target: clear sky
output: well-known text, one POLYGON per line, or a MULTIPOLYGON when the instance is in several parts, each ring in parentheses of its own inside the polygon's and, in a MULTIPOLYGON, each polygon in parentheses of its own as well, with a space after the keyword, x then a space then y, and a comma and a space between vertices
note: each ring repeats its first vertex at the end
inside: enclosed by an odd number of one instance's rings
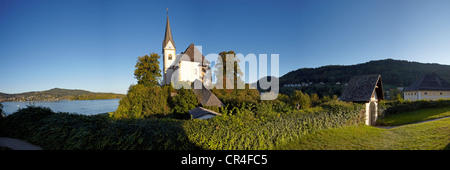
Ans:
POLYGON ((203 54, 232 50, 238 53, 280 54, 280 76, 297 69, 307 67, 312 68, 327 65, 347 65, 388 58, 450 65, 450 0, 312 0, 274 1, 247 0, 241 1, 197 0, 163 1, 109 0, 0 0, 0 92, 11 93, 46 90, 56 87, 71 89, 82 89, 97 92, 107 92, 126 93, 130 84, 136 83, 133 73, 137 57, 154 52, 161 53, 165 29, 166 9, 168 7, 172 32, 178 53, 184 51, 190 43, 203 46, 203 54))

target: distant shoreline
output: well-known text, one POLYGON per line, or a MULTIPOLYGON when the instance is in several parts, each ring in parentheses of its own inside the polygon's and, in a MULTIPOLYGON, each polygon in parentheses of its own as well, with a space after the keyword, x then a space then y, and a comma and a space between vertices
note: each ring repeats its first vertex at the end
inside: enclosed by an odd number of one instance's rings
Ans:
POLYGON ((90 100, 113 99, 120 99, 126 96, 125 94, 107 93, 90 92, 90 91, 75 89, 69 89, 53 88, 53 89, 42 91, 24 92, 26 93, 12 94, 0 93, 0 102, 10 102, 33 101, 48 101, 69 100, 90 100))
POLYGON ((122 97, 120 98, 113 98, 97 99, 72 99, 74 100, 68 99, 63 99, 47 100, 27 100, 23 101, 15 100, 0 100, 0 103, 5 102, 38 102, 53 101, 75 101, 90 100, 106 100, 117 99, 121 99, 122 97))

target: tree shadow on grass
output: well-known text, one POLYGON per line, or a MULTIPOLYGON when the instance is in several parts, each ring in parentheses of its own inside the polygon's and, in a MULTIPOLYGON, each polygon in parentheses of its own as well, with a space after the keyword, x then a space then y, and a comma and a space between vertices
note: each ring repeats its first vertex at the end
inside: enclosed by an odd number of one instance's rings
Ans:
POLYGON ((112 120, 107 116, 103 115, 94 115, 90 116, 84 115, 65 113, 55 113, 49 109, 37 107, 32 107, 18 111, 8 116, 0 121, 0 136, 12 137, 22 139, 39 146, 47 150, 201 150, 202 148, 191 142, 188 137, 183 126, 186 120, 166 119, 168 118, 158 119, 154 118, 148 119, 134 119, 112 120))
POLYGON ((113 122, 99 132, 98 131, 99 141, 102 142, 107 142, 106 147, 101 148, 105 150, 201 150, 202 148, 189 141, 188 135, 185 132, 183 125, 185 122, 181 120, 167 119, 131 119, 127 120, 121 120, 113 122))

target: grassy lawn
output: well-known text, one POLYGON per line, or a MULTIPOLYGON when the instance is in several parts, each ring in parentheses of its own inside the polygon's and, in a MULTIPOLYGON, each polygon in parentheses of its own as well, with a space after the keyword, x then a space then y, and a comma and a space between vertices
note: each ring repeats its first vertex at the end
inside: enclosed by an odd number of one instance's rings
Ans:
POLYGON ((443 150, 441 149, 450 150, 450 118, 444 118, 444 119, 417 124, 406 125, 390 129, 382 129, 374 127, 362 125, 360 126, 349 126, 319 131, 308 135, 295 141, 279 147, 280 150, 286 149, 287 150, 443 150))
POLYGON ((438 119, 436 118, 446 117, 450 116, 450 106, 446 107, 438 108, 423 109, 411 112, 407 112, 393 115, 387 115, 384 119, 380 119, 377 121, 377 125, 378 124, 386 126, 394 126, 407 124, 419 122, 427 120, 438 119))

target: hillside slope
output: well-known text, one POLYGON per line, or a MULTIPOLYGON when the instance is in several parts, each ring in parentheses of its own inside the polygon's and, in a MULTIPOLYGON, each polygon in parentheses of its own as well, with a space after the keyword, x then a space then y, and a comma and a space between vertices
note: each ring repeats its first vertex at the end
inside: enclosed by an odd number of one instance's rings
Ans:
POLYGON ((382 76, 383 84, 399 87, 406 87, 413 83, 417 78, 426 73, 436 72, 440 76, 450 82, 450 65, 433 64, 413 62, 401 60, 386 59, 384 60, 371 61, 360 64, 343 66, 341 65, 332 65, 315 68, 302 68, 288 73, 280 77, 280 85, 289 84, 296 84, 306 82, 318 83, 322 82, 326 84, 334 84, 337 82, 343 83, 348 82, 351 77, 356 75, 373 74, 381 74, 382 76))

